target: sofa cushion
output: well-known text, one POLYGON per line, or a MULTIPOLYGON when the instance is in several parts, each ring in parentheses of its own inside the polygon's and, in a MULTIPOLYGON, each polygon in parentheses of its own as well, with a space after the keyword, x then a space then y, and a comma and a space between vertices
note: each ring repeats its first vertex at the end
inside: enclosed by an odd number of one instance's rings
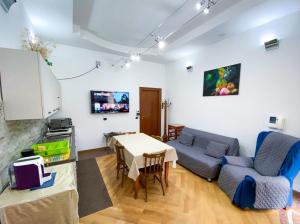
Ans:
POLYGON ((261 176, 259 173, 252 168, 243 167, 231 165, 227 164, 222 167, 218 180, 218 184, 223 191, 233 200, 236 190, 241 182, 244 180, 245 176, 250 176, 253 178, 261 176))
POLYGON ((178 139, 176 140, 170 141, 166 144, 173 146, 176 150, 178 155, 178 163, 189 169, 195 173, 203 177, 212 179, 216 177, 218 175, 221 165, 221 159, 218 159, 204 154, 205 149, 199 147, 193 146, 187 146, 180 143, 179 143, 178 139))
POLYGON ((204 150, 207 146, 209 142, 209 140, 205 138, 199 136, 195 136, 195 137, 193 145, 199 147, 204 148, 204 150))
POLYGON ((229 147, 229 145, 221 143, 216 142, 214 141, 210 141, 207 146, 205 152, 206 155, 211 156, 216 158, 220 158, 224 156, 225 155, 227 150, 229 147))
POLYGON ((185 145, 190 146, 193 144, 194 139, 194 135, 191 134, 186 132, 181 132, 181 133, 178 139, 180 143, 185 145))

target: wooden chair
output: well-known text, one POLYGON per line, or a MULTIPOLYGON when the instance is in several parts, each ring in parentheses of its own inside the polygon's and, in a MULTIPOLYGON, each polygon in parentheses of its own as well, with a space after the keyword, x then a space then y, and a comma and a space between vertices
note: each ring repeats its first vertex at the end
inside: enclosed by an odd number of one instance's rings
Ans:
POLYGON ((151 154, 144 153, 143 155, 144 159, 144 168, 140 169, 141 177, 141 184, 144 185, 145 189, 145 201, 147 202, 148 179, 149 176, 153 175, 153 183, 155 183, 155 179, 157 179, 161 185, 163 193, 165 196, 165 192, 163 180, 162 176, 163 172, 164 162, 166 151, 167 150, 164 151, 159 153, 151 154))
POLYGON ((126 132, 126 134, 136 134, 136 132, 126 132))
POLYGON ((122 179, 121 186, 123 187, 124 182, 124 178, 129 169, 128 170, 128 166, 126 165, 124 153, 124 147, 118 143, 115 146, 117 158, 117 180, 119 177, 119 173, 121 169, 122 171, 122 179))

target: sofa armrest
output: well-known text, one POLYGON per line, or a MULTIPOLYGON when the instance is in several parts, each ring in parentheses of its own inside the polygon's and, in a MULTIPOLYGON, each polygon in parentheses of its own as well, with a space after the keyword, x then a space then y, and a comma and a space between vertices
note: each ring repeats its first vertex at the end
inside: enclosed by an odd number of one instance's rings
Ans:
POLYGON ((267 209, 274 208, 272 209, 285 208, 288 204, 288 200, 290 192, 291 191, 290 184, 287 178, 283 176, 277 176, 273 177, 269 176, 261 176, 255 178, 256 186, 256 194, 255 199, 254 208, 261 209, 267 209))
POLYGON ((222 159, 222 165, 226 165, 227 164, 231 165, 244 167, 253 168, 253 158, 251 157, 244 157, 240 156, 242 157, 232 156, 224 156, 222 159))

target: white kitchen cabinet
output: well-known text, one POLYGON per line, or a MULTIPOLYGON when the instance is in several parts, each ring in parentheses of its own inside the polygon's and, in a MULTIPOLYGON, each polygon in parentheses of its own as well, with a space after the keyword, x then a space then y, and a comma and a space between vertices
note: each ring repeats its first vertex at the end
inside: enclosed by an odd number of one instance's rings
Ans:
POLYGON ((60 109, 61 105, 61 92, 59 83, 49 67, 39 53, 30 51, 10 49, 0 48, 0 64, 1 92, 4 109, 5 120, 43 119, 52 115, 60 109))

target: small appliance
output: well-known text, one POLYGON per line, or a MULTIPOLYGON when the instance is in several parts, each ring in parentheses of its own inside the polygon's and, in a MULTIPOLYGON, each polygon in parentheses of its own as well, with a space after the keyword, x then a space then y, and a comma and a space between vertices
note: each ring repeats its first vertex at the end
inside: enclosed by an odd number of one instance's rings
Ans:
POLYGON ((48 131, 46 132, 46 136, 49 137, 66 135, 71 136, 72 134, 72 119, 70 118, 60 118, 58 119, 51 119, 49 123, 48 124, 48 131))
POLYGON ((50 131, 52 131, 63 130, 68 129, 72 127, 72 119, 70 118, 62 118, 58 119, 51 119, 48 125, 50 131))
POLYGON ((40 156, 29 156, 31 157, 27 157, 19 159, 12 163, 9 168, 10 185, 12 189, 16 189, 21 190, 34 188, 39 187, 44 183, 50 180, 51 178, 51 173, 45 173, 44 170, 44 165, 43 158, 40 156))

